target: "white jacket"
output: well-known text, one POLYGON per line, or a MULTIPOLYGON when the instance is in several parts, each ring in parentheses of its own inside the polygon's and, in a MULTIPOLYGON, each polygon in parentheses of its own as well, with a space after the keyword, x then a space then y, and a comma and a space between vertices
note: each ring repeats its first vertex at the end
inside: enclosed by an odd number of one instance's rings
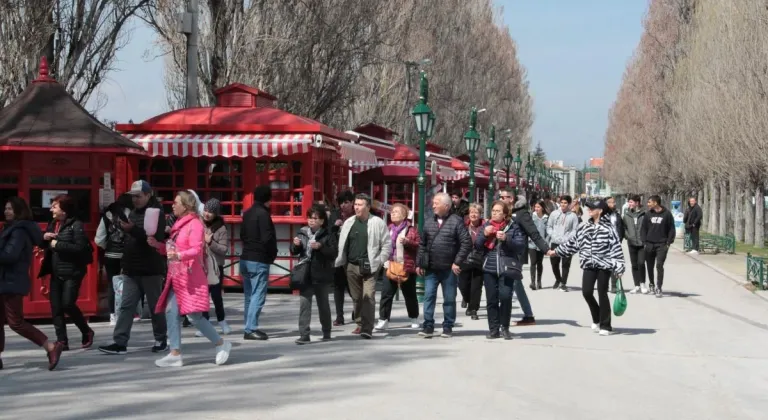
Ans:
MULTIPOLYGON (((391 239, 388 227, 382 219, 370 214, 367 224, 368 243, 367 250, 372 273, 376 273, 384 264, 389 258, 392 251, 391 246, 391 239)), ((335 262, 336 267, 344 266, 347 262, 346 249, 346 242, 351 228, 355 221, 356 216, 352 216, 345 221, 341 228, 339 243, 339 252, 335 262)))

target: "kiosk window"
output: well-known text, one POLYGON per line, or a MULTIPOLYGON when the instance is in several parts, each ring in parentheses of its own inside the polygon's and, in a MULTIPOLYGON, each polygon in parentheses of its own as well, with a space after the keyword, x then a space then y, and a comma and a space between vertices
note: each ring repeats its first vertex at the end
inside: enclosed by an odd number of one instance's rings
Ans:
POLYGON ((76 217, 85 223, 90 222, 91 196, 91 189, 85 189, 46 188, 48 189, 30 189, 30 205, 33 215, 34 222, 49 222, 53 219, 50 210, 50 200, 57 195, 66 193, 73 198, 76 203, 77 211, 76 217))

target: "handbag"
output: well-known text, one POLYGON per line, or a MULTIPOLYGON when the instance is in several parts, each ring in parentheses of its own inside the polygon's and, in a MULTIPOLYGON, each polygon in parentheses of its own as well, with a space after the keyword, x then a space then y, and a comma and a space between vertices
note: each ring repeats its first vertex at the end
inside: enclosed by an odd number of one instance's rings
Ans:
POLYGON ((621 316, 625 313, 627 306, 627 299, 622 284, 621 277, 617 277, 617 292, 614 299, 613 306, 613 312, 615 316, 621 316))
POLYGON ((387 278, 398 283, 402 283, 408 280, 409 277, 407 272, 405 270, 404 264, 394 261, 389 261, 388 267, 386 273, 387 278))
POLYGON ((290 288, 294 290, 303 288, 309 284, 311 269, 311 258, 304 258, 294 265, 290 275, 290 288))
MULTIPOLYGON (((501 254, 503 253, 500 248, 498 251, 500 267, 499 268, 500 273, 515 280, 522 280, 523 277, 522 272, 522 263, 518 258, 501 254)), ((514 222, 509 223, 503 231, 506 234, 514 222)), ((499 241, 497 239, 497 246, 499 245, 499 241)))
POLYGON ((483 253, 476 249, 472 249, 465 261, 463 269, 478 269, 478 270, 482 269, 483 263, 483 253))

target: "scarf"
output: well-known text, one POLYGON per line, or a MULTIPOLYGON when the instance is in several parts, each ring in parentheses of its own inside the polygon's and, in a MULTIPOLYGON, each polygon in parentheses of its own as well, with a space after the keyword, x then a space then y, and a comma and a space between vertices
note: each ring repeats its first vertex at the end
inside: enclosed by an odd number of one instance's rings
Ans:
POLYGON ((397 240, 400 233, 409 226, 409 221, 405 220, 400 223, 400 225, 395 225, 393 222, 390 226, 390 231, 392 251, 389 260, 393 261, 396 254, 396 250, 397 240))
POLYGON ((482 231, 484 224, 484 220, 480 219, 479 218, 476 226, 472 221, 468 220, 467 220, 466 224, 472 240, 474 244, 474 242, 478 234, 482 231))
POLYGON ((496 242, 496 238, 495 236, 498 231, 503 231, 507 224, 507 221, 505 220, 498 222, 491 220, 488 223, 488 225, 493 227, 493 233, 490 237, 486 237, 485 246, 487 249, 492 250, 494 247, 496 242))
POLYGON ((210 221, 206 221, 204 220, 205 225, 211 230, 211 233, 214 233, 225 224, 223 220, 220 216, 216 216, 215 218, 210 221))

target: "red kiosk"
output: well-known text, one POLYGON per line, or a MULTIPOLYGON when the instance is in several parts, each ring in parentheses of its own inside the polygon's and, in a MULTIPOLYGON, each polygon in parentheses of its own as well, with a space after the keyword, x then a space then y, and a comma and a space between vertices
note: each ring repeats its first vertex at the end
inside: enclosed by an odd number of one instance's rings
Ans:
MULTIPOLYGON (((65 193, 73 197, 78 204, 80 218, 84 222, 87 234, 92 238, 99 223, 100 205, 107 205, 114 195, 110 180, 115 174, 117 156, 144 154, 142 149, 99 122, 67 93, 65 88, 49 76, 47 61, 43 58, 40 64, 39 75, 12 104, 0 111, 0 201, 4 205, 9 196, 23 197, 30 204, 34 219, 43 229, 51 219, 50 200, 57 195, 65 193)), ((37 279, 43 252, 36 252, 32 273, 32 286, 30 294, 24 301, 25 318, 50 318, 50 304, 47 297, 48 279, 37 279)), ((100 291, 106 292, 106 284, 100 282, 98 266, 95 262, 89 268, 81 286, 78 305, 87 317, 99 314, 100 291)))
POLYGON ((146 179, 160 196, 166 212, 170 212, 170 206, 177 190, 194 189, 203 201, 213 197, 221 200, 223 217, 229 229, 231 256, 225 268, 225 286, 240 286, 238 256, 242 250, 239 235, 242 212, 252 204, 252 192, 257 185, 271 184, 273 192, 271 207, 273 221, 276 225, 278 244, 278 257, 271 269, 271 287, 287 287, 289 273, 295 261, 289 254, 289 244, 298 229, 306 223, 305 213, 315 201, 332 202, 338 192, 348 184, 349 161, 375 163, 375 153, 370 149, 351 143, 355 137, 306 118, 276 108, 276 98, 268 93, 242 84, 233 84, 216 90, 217 106, 180 109, 157 116, 139 124, 118 124, 116 128, 148 151, 151 158, 130 160, 122 177, 127 180, 146 179))

